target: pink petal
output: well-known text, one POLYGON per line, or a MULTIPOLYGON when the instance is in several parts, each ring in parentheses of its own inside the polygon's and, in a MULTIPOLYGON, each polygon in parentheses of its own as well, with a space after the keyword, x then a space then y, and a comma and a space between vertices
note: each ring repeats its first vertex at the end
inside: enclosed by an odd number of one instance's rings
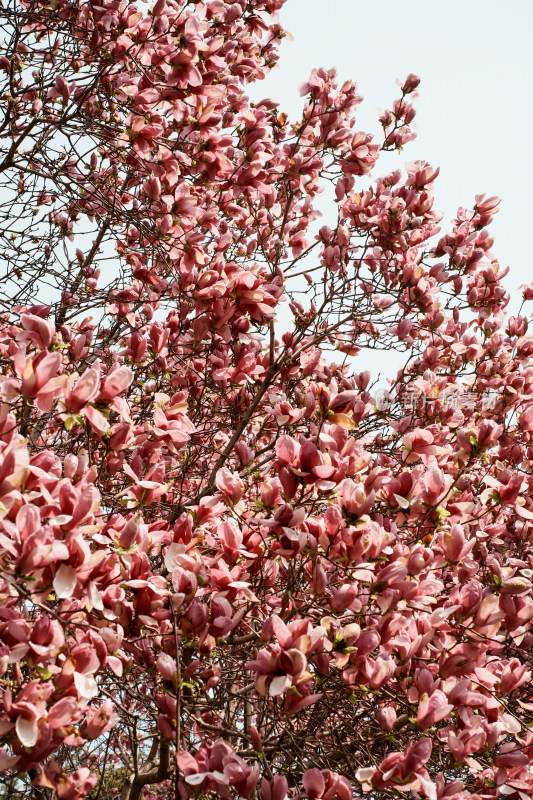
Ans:
POLYGON ((30 748, 36 744, 38 737, 38 732, 37 717, 28 720, 21 716, 19 716, 16 721, 16 732, 19 740, 23 746, 30 748))
POLYGON ((53 581, 53 585, 57 598, 61 599, 70 598, 76 586, 77 578, 77 574, 75 569, 65 564, 62 564, 57 571, 53 581))

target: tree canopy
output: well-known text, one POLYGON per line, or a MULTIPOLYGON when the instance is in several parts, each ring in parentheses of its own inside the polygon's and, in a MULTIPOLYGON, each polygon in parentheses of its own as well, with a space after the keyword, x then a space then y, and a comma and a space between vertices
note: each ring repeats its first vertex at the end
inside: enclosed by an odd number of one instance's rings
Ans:
MULTIPOLYGON (((0 239, 3 257, 0 284, 0 767, 3 798, 155 800, 160 797, 340 800, 409 797, 433 800, 529 800, 533 793, 533 695, 531 680, 533 597, 533 344, 525 310, 512 317, 489 229, 500 200, 480 195, 442 230, 432 191, 439 170, 420 160, 381 174, 381 154, 403 150, 412 138, 418 76, 399 81, 398 100, 379 117, 380 136, 361 131, 356 120, 360 98, 355 82, 339 83, 334 69, 315 69, 302 88, 303 114, 292 122, 272 99, 251 103, 246 87, 265 77, 278 60, 283 0, 159 0, 152 6, 120 0, 4 0, 1 7, 0 239), (359 352, 396 349, 405 363, 381 395, 370 372, 358 369, 359 352), (330 193, 333 223, 321 224, 319 197, 330 193)), ((533 286, 522 287, 524 303, 533 298, 533 286)))

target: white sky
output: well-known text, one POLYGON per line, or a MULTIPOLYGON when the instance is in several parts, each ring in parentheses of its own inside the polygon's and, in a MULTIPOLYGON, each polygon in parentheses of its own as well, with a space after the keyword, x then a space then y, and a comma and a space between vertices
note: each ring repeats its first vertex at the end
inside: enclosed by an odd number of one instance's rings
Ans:
MULTIPOLYGON (((492 251, 503 266, 511 265, 511 272, 504 283, 514 296, 513 308, 519 300, 518 285, 533 281, 533 269, 529 236, 533 228, 533 210, 529 183, 533 178, 533 4, 528 0, 449 0, 445 4, 420 0, 366 0, 288 0, 281 12, 282 25, 294 36, 294 42, 283 41, 279 69, 250 91, 253 98, 272 97, 293 120, 303 105, 297 89, 315 67, 337 67, 340 79, 354 79, 364 99, 358 114, 360 129, 377 134, 380 130, 375 109, 389 107, 399 94, 396 78, 404 79, 410 71, 421 75, 417 108, 418 138, 406 146, 402 154, 393 156, 395 166, 421 158, 442 169, 435 185, 436 207, 446 213, 440 227, 445 231, 459 206, 472 207, 476 193, 501 196, 501 208, 491 228, 496 241, 492 251)), ((361 368, 376 367, 376 353, 360 355, 361 368)), ((398 364, 398 356, 379 359, 386 374, 398 364)), ((384 161, 380 172, 392 168, 390 160, 384 161)))

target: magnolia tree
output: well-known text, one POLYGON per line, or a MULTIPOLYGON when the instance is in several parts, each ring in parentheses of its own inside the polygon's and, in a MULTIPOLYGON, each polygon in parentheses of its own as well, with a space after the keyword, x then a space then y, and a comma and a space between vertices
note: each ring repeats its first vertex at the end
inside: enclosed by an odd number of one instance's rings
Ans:
POLYGON ((2 6, 1 233, 4 257, 0 299, 0 675, 0 767, 4 798, 223 798, 336 800, 405 797, 458 800, 528 800, 533 794, 533 691, 530 687, 533 607, 533 344, 526 315, 505 316, 508 300, 488 229, 499 200, 480 196, 441 233, 432 201, 436 170, 421 161, 378 174, 380 155, 410 141, 418 77, 408 76, 376 139, 357 127, 357 87, 320 68, 303 86, 303 116, 292 123, 271 99, 252 104, 245 89, 276 65, 282 0, 159 0, 150 8, 120 0, 5 0, 2 6), (403 351, 405 364, 380 398, 368 373, 357 370, 362 348, 403 351), (326 186, 333 197, 330 226, 320 224, 317 202, 326 186))

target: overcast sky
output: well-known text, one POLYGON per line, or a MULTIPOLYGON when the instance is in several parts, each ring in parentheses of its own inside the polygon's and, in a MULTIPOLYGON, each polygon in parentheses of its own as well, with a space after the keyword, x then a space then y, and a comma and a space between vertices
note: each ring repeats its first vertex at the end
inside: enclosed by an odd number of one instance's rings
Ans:
MULTIPOLYGON (((388 107, 400 95, 395 80, 415 71, 421 78, 417 108, 418 136, 395 160, 397 165, 418 159, 426 160, 442 169, 435 185, 436 207, 446 213, 441 226, 446 231, 459 206, 472 207, 476 193, 496 194, 502 198, 501 209, 491 228, 496 241, 492 251, 503 266, 512 267, 505 286, 519 298, 518 285, 533 281, 533 267, 529 237, 533 224, 530 182, 533 178, 533 4, 528 0, 450 0, 446 4, 417 0, 382 0, 378 2, 354 0, 287 0, 280 19, 295 40, 282 42, 280 67, 253 90, 253 98, 273 97, 293 119, 303 106, 297 89, 314 67, 337 67, 341 79, 354 79, 364 99, 357 116, 362 130, 378 133, 380 129, 375 109, 388 107)), ((363 355, 365 369, 371 364, 363 355)), ((385 368, 394 362, 384 359, 385 368)))

